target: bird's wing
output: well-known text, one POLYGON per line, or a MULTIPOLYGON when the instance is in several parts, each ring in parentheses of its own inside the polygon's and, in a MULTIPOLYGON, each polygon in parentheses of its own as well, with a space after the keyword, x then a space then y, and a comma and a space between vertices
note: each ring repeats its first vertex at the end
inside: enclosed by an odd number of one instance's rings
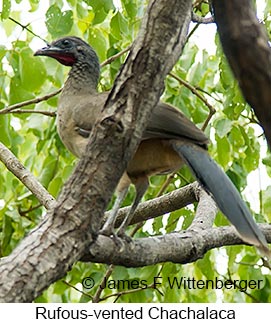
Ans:
MULTIPOLYGON (((154 109, 142 138, 143 140, 155 138, 168 139, 178 139, 187 140, 202 146, 206 146, 208 139, 202 131, 182 113, 171 105, 160 102, 154 109)), ((83 99, 81 95, 76 101, 76 96, 74 107, 72 112, 72 116, 77 127, 83 131, 82 136, 86 137, 88 132, 90 132, 93 126, 100 114, 108 96, 108 92, 101 93, 86 95, 83 99)))
POLYGON ((208 139, 202 131, 182 113, 171 105, 164 103, 160 102, 154 109, 149 121, 146 129, 143 135, 143 139, 159 138, 170 139, 178 139, 187 140, 194 143, 204 146, 208 143, 208 139))

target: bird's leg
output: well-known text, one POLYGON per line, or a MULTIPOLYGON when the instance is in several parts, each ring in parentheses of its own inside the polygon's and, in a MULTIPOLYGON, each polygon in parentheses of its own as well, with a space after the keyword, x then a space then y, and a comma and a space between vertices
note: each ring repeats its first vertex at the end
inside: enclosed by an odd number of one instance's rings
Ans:
POLYGON ((99 234, 101 234, 107 236, 112 236, 115 243, 118 247, 120 251, 121 252, 124 248, 124 244, 122 240, 117 235, 114 230, 115 222, 117 217, 118 211, 127 193, 129 186, 128 184, 128 186, 123 188, 122 190, 117 192, 116 200, 115 201, 111 211, 103 227, 100 231, 99 234))
POLYGON ((130 223, 133 217, 135 211, 137 207, 145 193, 149 185, 148 177, 141 177, 136 180, 133 180, 133 184, 135 185, 136 191, 136 195, 132 205, 127 215, 126 216, 117 232, 117 235, 122 238, 129 242, 131 241, 131 237, 127 236, 125 233, 125 231, 127 227, 130 223))
POLYGON ((116 200, 115 201, 113 206, 105 223, 99 233, 104 235, 108 236, 112 235, 115 236, 114 227, 117 216, 118 211, 127 193, 129 186, 127 186, 122 189, 122 190, 117 192, 116 200))

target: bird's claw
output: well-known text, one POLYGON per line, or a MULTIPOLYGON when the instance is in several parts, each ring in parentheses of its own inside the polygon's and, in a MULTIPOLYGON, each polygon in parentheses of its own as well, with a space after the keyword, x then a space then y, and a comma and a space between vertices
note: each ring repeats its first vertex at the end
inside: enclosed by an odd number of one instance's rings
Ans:
POLYGON ((125 247, 125 243, 129 243, 129 244, 133 242, 132 238, 126 234, 126 233, 121 230, 117 231, 117 233, 110 231, 112 230, 107 230, 106 228, 102 228, 99 232, 99 234, 109 237, 111 237, 118 248, 120 253, 121 252, 123 251, 125 247))
POLYGON ((133 239, 124 232, 125 231, 120 230, 118 231, 117 232, 117 236, 120 237, 120 238, 128 243, 132 243, 133 239))

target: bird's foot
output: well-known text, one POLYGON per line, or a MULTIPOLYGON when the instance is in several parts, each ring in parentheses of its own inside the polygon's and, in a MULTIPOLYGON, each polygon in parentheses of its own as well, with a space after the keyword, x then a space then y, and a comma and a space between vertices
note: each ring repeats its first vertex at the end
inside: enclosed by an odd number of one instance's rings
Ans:
POLYGON ((133 244, 133 240, 131 236, 129 236, 125 233, 125 229, 121 227, 120 227, 118 231, 117 232, 117 236, 119 237, 126 242, 132 245, 133 244))
POLYGON ((125 229, 124 231, 120 226, 120 228, 116 233, 113 229, 113 231, 109 228, 102 228, 99 232, 99 234, 112 238, 114 242, 118 248, 119 252, 121 252, 123 251, 125 247, 125 243, 133 244, 133 239, 125 233, 125 229))
POLYGON ((133 241, 133 239, 125 233, 121 233, 121 235, 118 231, 117 236, 123 240, 128 243, 132 243, 133 241))
POLYGON ((118 250, 120 253, 124 251, 125 245, 125 243, 121 237, 120 237, 115 233, 113 233, 112 236, 112 238, 118 249, 118 250))
POLYGON ((113 239, 113 240, 117 247, 120 253, 121 252, 124 250, 125 244, 121 236, 120 238, 115 232, 110 230, 107 228, 102 228, 99 232, 100 235, 103 235, 113 239))
POLYGON ((99 230, 99 235, 103 235, 109 237, 114 234, 113 230, 111 229, 113 228, 107 227, 104 226, 103 228, 99 230))

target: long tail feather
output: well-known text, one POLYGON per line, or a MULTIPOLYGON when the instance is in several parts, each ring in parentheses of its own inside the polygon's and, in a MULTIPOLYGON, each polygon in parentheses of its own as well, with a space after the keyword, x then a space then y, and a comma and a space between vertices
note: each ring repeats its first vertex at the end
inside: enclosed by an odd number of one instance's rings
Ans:
POLYGON ((235 227, 240 236, 244 241, 257 247, 261 253, 270 258, 271 258, 271 253, 264 235, 254 220, 248 208, 235 187, 228 177, 209 155, 205 150, 195 145, 188 144, 174 140, 173 147, 177 152, 186 162, 191 169, 198 180, 203 186, 213 197, 219 208, 235 227))

